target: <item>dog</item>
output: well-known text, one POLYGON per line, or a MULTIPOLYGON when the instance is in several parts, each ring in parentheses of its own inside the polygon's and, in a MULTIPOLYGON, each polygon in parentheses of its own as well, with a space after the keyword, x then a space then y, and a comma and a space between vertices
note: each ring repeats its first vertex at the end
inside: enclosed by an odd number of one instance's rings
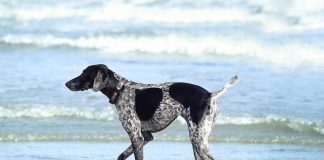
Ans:
POLYGON ((216 92, 209 92, 200 86, 192 84, 180 82, 170 82, 158 84, 146 84, 138 83, 128 80, 112 71, 105 64, 98 64, 89 66, 83 70, 82 74, 66 83, 66 86, 72 91, 82 91, 91 89, 95 92, 99 91, 109 98, 109 102, 115 105, 119 115, 119 119, 130 138, 131 144, 126 150, 119 155, 118 160, 124 160, 132 154, 134 154, 136 160, 143 160, 143 146, 154 139, 151 134, 162 130, 170 124, 180 115, 186 120, 188 127, 190 140, 192 144, 195 160, 209 160, 214 158, 209 152, 208 143, 208 138, 218 112, 218 108, 216 101, 222 94, 236 82, 239 76, 234 76, 226 85, 216 92))

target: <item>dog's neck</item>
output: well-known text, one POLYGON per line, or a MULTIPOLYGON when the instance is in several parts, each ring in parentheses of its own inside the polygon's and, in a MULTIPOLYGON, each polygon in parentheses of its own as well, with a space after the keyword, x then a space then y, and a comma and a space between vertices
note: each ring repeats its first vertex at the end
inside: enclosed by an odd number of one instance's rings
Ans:
POLYGON ((104 88, 100 90, 101 92, 109 98, 109 102, 112 104, 115 104, 118 98, 120 92, 123 88, 124 84, 128 81, 126 79, 122 77, 115 73, 112 74, 114 75, 109 78, 109 82, 107 86, 107 87, 104 88))

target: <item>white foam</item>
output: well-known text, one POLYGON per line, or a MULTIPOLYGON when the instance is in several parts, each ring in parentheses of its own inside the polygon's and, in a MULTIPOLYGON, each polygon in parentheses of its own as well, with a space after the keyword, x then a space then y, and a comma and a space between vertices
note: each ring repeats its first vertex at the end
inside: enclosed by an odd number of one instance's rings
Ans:
MULTIPOLYGON (((274 126, 284 126, 292 130, 299 132, 314 132, 319 134, 324 135, 324 124, 323 122, 319 120, 317 121, 313 121, 301 118, 287 118, 280 116, 271 114, 265 117, 257 117, 249 115, 235 116, 227 116, 221 114, 217 116, 215 125, 236 125, 240 126, 253 125, 269 125, 273 127, 274 126)), ((186 121, 182 118, 178 116, 177 121, 177 122, 182 125, 186 125, 186 121)))
POLYGON ((324 135, 324 123, 321 121, 313 121, 301 118, 287 118, 280 116, 271 114, 265 117, 256 117, 248 115, 244 116, 235 116, 237 117, 229 116, 219 115, 216 120, 216 124, 223 125, 269 125, 273 127, 274 126, 279 125, 284 126, 292 130, 305 133, 308 132, 313 132, 322 135, 324 135))
POLYGON ((315 45, 299 43, 278 43, 268 42, 257 39, 245 37, 227 37, 220 35, 216 35, 190 36, 178 34, 170 34, 163 36, 142 36, 138 37, 134 36, 112 36, 82 37, 75 39, 61 37, 57 37, 50 35, 34 36, 36 35, 11 35, 3 36, 0 40, 1 43, 16 44, 33 45, 46 47, 51 46, 63 45, 81 48, 94 49, 98 49, 113 53, 123 54, 140 52, 152 54, 174 54, 194 56, 198 56, 215 55, 213 56, 223 55, 237 57, 255 58, 262 61, 281 66, 294 67, 303 64, 324 66, 324 58, 323 49, 315 45))
POLYGON ((221 8, 215 9, 211 8, 195 9, 173 8, 146 7, 129 4, 119 3, 108 3, 96 12, 94 12, 88 16, 88 21, 105 21, 109 20, 128 21, 130 20, 135 21, 149 21, 153 22, 174 23, 178 22, 185 23, 210 22, 215 22, 246 21, 246 18, 249 13, 243 10, 236 8, 221 8))
MULTIPOLYGON (((259 125, 270 127, 274 127, 274 130, 278 129, 282 131, 282 127, 298 132, 303 133, 314 133, 322 135, 324 135, 324 123, 321 121, 313 121, 305 119, 299 118, 287 118, 280 116, 271 114, 265 117, 257 117, 249 115, 237 116, 227 116, 221 114, 217 116, 215 125, 227 125, 248 126, 246 125, 252 126, 259 127, 259 125)), ((177 122, 182 125, 186 125, 186 121, 182 118, 177 118, 177 122)))
MULTIPOLYGON (((43 141, 48 141, 52 142, 61 141, 84 141, 93 142, 114 141, 112 142, 121 141, 126 141, 130 138, 125 134, 120 135, 98 134, 39 134, 33 134, 29 133, 23 134, 17 134, 11 133, 9 134, 0 134, 0 142, 19 142, 32 141, 36 142, 43 141)), ((209 142, 216 142, 239 143, 250 143, 279 144, 289 144, 312 145, 324 145, 324 139, 306 139, 301 137, 289 136, 241 136, 243 135, 237 136, 213 136, 213 135, 209 137, 209 142)), ((169 141, 188 142, 188 136, 186 135, 160 134, 154 138, 159 141, 169 141)))
POLYGON ((83 119, 104 120, 110 121, 114 119, 114 114, 115 116, 114 110, 110 107, 105 108, 101 110, 97 110, 93 108, 70 107, 59 106, 49 105, 34 104, 32 105, 18 105, 6 107, 0 106, 0 118, 3 119, 29 118, 43 118, 64 117, 79 118, 83 119))
POLYGON ((282 0, 263 1, 247 0, 247 3, 251 6, 258 6, 262 9, 259 14, 254 15, 255 21, 260 23, 265 31, 274 32, 288 32, 297 31, 297 32, 310 30, 313 29, 319 29, 324 28, 323 17, 324 19, 324 2, 316 0, 308 0, 306 1, 302 0, 280 1, 282 0))
MULTIPOLYGON (((260 29, 270 32, 285 32, 324 28, 324 3, 317 0, 310 0, 306 1, 302 0, 282 1, 278 0, 272 1, 263 1, 247 0, 240 3, 233 3, 233 5, 220 7, 211 7, 203 6, 199 8, 195 7, 181 7, 177 5, 170 5, 162 7, 148 5, 144 5, 148 3, 152 3, 151 1, 139 2, 119 2, 113 1, 105 2, 97 6, 80 5, 76 3, 72 3, 68 5, 59 3, 51 6, 47 5, 43 5, 24 7, 10 7, 0 4, 0 17, 11 18, 22 21, 28 21, 49 19, 58 18, 80 18, 91 23, 94 21, 117 22, 115 21, 142 22, 179 23, 197 23, 206 22, 210 23, 241 22, 251 24, 255 26, 260 26, 260 29), (260 10, 257 14, 252 12, 249 6, 259 6, 260 10)), ((192 1, 191 3, 200 3, 192 1)))
POLYGON ((133 3, 109 2, 105 2, 102 6, 98 7, 75 7, 72 5, 61 5, 47 6, 29 7, 7 8, 0 5, 0 7, 5 11, 0 16, 3 17, 14 17, 18 20, 24 21, 39 20, 57 18, 63 18, 80 17, 88 21, 148 21, 170 23, 181 22, 186 23, 201 22, 212 21, 210 22, 229 21, 246 21, 246 18, 249 13, 244 10, 237 8, 220 8, 216 10, 212 8, 196 9, 191 9, 169 8, 168 9, 156 7, 147 7, 133 3))

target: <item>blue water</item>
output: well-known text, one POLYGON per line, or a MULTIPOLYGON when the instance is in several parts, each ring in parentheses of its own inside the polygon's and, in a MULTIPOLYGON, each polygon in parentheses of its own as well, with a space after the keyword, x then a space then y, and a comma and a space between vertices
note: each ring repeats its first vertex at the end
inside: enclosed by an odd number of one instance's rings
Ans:
MULTIPOLYGON (((224 159, 236 150, 226 145, 245 149, 250 154, 240 154, 242 159, 273 159, 275 154, 287 155, 285 159, 319 159, 324 143, 324 75, 324 26, 323 22, 324 12, 323 5, 310 1, 304 4, 296 0, 287 2, 275 1, 256 2, 247 0, 229 1, 148 1, 143 2, 133 1, 122 2, 107 1, 85 1, 69 2, 59 1, 0 1, 0 144, 8 149, 12 145, 25 145, 27 141, 34 147, 46 146, 54 142, 60 145, 69 145, 65 142, 75 142, 102 145, 98 142, 123 143, 129 141, 118 120, 116 110, 103 95, 89 91, 75 93, 68 90, 64 85, 66 81, 80 74, 85 67, 92 64, 103 63, 119 74, 131 80, 144 83, 160 83, 170 81, 181 81, 197 84, 212 92, 221 87, 234 75, 239 75, 240 81, 219 100, 220 112, 209 142, 228 148, 217 156, 224 159), (266 148, 262 157, 259 147, 266 148), (281 148, 278 153, 273 153, 273 148, 281 148), (299 148, 303 148, 303 152, 297 155, 299 148), (285 150, 286 146, 294 148, 285 150)), ((160 133, 155 134, 155 139, 172 146, 174 142, 188 142, 188 133, 184 122, 180 117, 168 128, 160 133)), ((43 159, 38 157, 24 157, 14 156, 9 159, 43 159)), ((45 150, 41 154, 45 155, 50 151, 45 150)))

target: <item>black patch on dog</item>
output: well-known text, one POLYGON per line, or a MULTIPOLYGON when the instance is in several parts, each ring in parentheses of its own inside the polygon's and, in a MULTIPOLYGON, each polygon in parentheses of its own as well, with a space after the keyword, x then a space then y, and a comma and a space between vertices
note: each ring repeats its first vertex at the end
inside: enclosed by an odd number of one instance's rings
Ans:
POLYGON ((150 88, 141 90, 137 89, 135 92, 135 106, 136 112, 140 120, 144 121, 148 120, 152 118, 157 108, 162 100, 163 96, 162 90, 158 88, 150 88))
POLYGON ((203 88, 199 86, 187 83, 175 83, 170 86, 169 91, 170 96, 174 99, 182 104, 186 108, 190 107, 190 115, 192 119, 192 121, 198 125, 198 124, 202 118, 203 115, 209 99, 211 95, 208 91, 203 88))

